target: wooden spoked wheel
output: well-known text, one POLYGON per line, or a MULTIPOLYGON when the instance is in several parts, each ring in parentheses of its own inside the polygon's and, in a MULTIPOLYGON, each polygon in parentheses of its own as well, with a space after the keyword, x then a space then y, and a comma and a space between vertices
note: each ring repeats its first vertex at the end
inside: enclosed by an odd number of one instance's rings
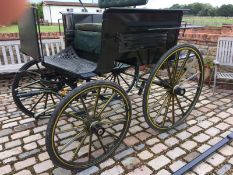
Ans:
POLYGON ((85 84, 75 89, 62 100, 56 108, 49 122, 46 134, 46 147, 52 161, 57 165, 67 169, 78 169, 80 170, 96 164, 108 158, 118 147, 124 138, 128 130, 131 119, 131 105, 126 93, 122 88, 113 82, 105 81, 94 81, 85 84))
POLYGON ((143 100, 143 110, 145 118, 148 124, 153 128, 162 131, 166 131, 182 123, 187 117, 193 109, 199 98, 203 86, 204 76, 204 68, 203 59, 198 49, 191 45, 185 44, 183 45, 175 46, 162 56, 158 63, 154 67, 148 80, 145 88, 143 100))
POLYGON ((16 75, 12 85, 12 95, 15 103, 19 109, 27 115, 37 118, 46 117, 50 117, 50 116, 56 105, 60 100, 62 98, 60 93, 64 87, 64 85, 54 73, 54 72, 44 67, 41 62, 36 60, 32 60, 24 65, 19 71, 16 75))
POLYGON ((129 93, 135 84, 136 81, 139 74, 139 67, 137 66, 132 66, 122 63, 116 62, 114 67, 113 70, 109 73, 105 75, 104 74, 103 80, 106 80, 114 82, 119 85, 128 93, 129 93))

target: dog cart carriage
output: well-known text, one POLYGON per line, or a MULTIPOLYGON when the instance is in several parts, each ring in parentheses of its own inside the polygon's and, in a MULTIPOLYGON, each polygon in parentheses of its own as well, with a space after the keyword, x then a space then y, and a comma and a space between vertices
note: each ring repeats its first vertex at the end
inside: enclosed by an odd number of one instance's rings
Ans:
POLYGON ((66 48, 57 54, 47 57, 43 56, 44 47, 41 43, 40 31, 37 31, 37 17, 35 9, 28 9, 26 14, 19 23, 21 46, 22 52, 34 58, 20 69, 15 78, 12 90, 13 98, 19 109, 29 116, 40 118, 51 115, 46 133, 46 147, 51 159, 56 165, 68 169, 84 169, 96 164, 110 157, 119 146, 124 144, 123 140, 126 135, 130 125, 132 110, 129 94, 131 89, 135 87, 139 89, 139 95, 143 94, 142 108, 144 117, 149 126, 156 130, 164 132, 177 126, 183 122, 190 113, 198 100, 202 89, 204 73, 203 59, 197 48, 188 44, 177 45, 180 29, 187 29, 181 25, 183 10, 160 10, 129 8, 118 8, 120 7, 133 6, 146 4, 148 0, 119 0, 113 1, 99 0, 99 6, 106 9, 103 14, 86 16, 81 14, 69 13, 64 13, 63 18, 65 42, 66 48), (148 75, 139 72, 139 66, 151 67, 148 75), (89 18, 86 23, 84 19, 89 18))

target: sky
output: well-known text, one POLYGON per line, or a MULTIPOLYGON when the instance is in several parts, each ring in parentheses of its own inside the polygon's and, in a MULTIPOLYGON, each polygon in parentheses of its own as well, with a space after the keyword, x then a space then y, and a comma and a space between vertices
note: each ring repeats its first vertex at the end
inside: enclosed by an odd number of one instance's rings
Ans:
MULTIPOLYGON (((188 4, 196 2, 205 3, 209 3, 213 5, 214 6, 220 6, 224 4, 233 4, 233 0, 149 0, 148 4, 145 6, 148 8, 166 8, 170 7, 174 4, 188 4)), ((99 0, 82 0, 82 2, 86 2, 88 3, 93 1, 96 2, 99 0)), ((59 1, 78 2, 78 0, 56 0, 59 1)), ((31 2, 40 2, 43 0, 28 0, 31 2)))

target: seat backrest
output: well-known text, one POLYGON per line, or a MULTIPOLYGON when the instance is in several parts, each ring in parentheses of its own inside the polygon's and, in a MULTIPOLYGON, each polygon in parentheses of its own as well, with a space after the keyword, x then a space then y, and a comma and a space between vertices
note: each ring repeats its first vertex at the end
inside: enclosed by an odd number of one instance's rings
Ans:
POLYGON ((218 40, 217 52, 216 56, 216 60, 219 64, 224 65, 233 66, 233 37, 220 37, 218 40))
POLYGON ((172 47, 177 44, 178 37, 179 33, 179 28, 181 24, 183 14, 183 10, 164 10, 142 9, 111 8, 104 12, 103 18, 102 31, 102 37, 100 59, 99 58, 96 73, 106 73, 110 71, 115 61, 123 62, 134 66, 136 62, 137 65, 153 64, 168 50, 172 47), (142 52, 148 48, 152 48, 154 52, 154 57, 148 60, 143 55, 140 63, 134 58, 129 58, 130 55, 126 57, 121 56, 127 54, 135 54, 138 50, 138 52, 142 52), (168 30, 172 28, 177 28, 174 30, 168 30), (154 31, 153 29, 159 29, 154 31))
POLYGON ((98 3, 100 8, 118 7, 123 7, 132 6, 143 5, 147 4, 148 0, 99 0, 98 3))

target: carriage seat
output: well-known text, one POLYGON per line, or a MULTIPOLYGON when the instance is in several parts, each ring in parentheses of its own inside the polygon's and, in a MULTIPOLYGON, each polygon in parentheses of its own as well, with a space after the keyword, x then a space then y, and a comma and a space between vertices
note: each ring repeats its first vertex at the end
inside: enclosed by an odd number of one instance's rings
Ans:
POLYGON ((75 25, 75 29, 77 30, 86 31, 97 32, 101 32, 102 28, 102 23, 78 23, 76 24, 75 25))
MULTIPOLYGON (((93 54, 100 55, 101 45, 101 38, 102 24, 100 23, 85 23, 81 24, 77 24, 76 23, 75 28, 74 49, 79 50, 93 54)), ((122 7, 134 6, 139 5, 144 5, 146 4, 148 0, 98 0, 98 4, 100 8, 122 7)))
POLYGON ((101 36, 102 24, 100 23, 84 23, 80 24, 76 24, 75 27, 75 36, 74 45, 75 49, 98 55, 100 54, 101 44, 101 36))

